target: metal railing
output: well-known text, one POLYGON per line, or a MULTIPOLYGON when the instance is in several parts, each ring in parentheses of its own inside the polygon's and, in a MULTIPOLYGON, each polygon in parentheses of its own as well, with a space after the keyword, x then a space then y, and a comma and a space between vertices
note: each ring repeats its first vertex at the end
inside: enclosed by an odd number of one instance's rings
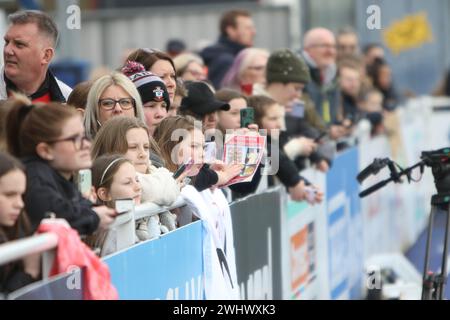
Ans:
POLYGON ((39 253, 56 248, 58 244, 58 237, 54 234, 48 233, 13 241, 0 245, 0 265, 8 264, 9 263, 20 259, 27 255, 39 253))
POLYGON ((177 208, 179 208, 185 205, 186 205, 184 201, 181 197, 179 197, 169 206, 159 206, 153 203, 148 202, 148 203, 141 204, 135 207, 134 212, 134 219, 137 220, 143 218, 148 217, 170 210, 177 208))
MULTIPOLYGON (((48 277, 54 258, 54 250, 58 244, 58 236, 52 233, 46 233, 26 238, 5 243, 0 246, 0 266, 15 261, 19 260, 29 255, 39 253, 43 253, 42 262, 42 273, 44 280, 48 277)), ((125 249, 135 244, 135 221, 143 218, 152 216, 173 209, 182 207, 186 204, 180 197, 171 205, 166 207, 157 205, 152 203, 147 203, 136 206, 133 211, 128 212, 117 217, 110 228, 116 230, 116 235, 117 251, 125 249)))
MULTIPOLYGON (((122 250, 131 247, 135 244, 135 221, 139 219, 152 216, 171 209, 183 207, 186 203, 179 197, 171 206, 163 207, 151 203, 147 203, 136 206, 133 210, 117 217, 111 228, 115 228, 117 232, 117 242, 122 250)), ((19 259, 29 254, 43 251, 47 252, 58 245, 56 236, 48 234, 44 234, 35 237, 11 242, 6 244, 0 245, 0 265, 19 259)), ((425 98, 422 100, 415 100, 417 105, 407 106, 405 114, 416 114, 421 111, 421 118, 428 108, 423 107, 426 105, 443 108, 450 105, 450 99, 430 99, 428 102, 425 98)), ((386 248, 390 250, 394 250, 386 243, 386 248)), ((447 121, 443 127, 444 129, 448 128, 447 121)), ((442 130, 434 130, 439 131, 438 134, 442 136, 442 130)), ((380 234, 378 232, 371 232, 375 235, 380 234)), ((383 245, 384 244, 377 244, 377 248, 383 245)), ((246 198, 239 200, 244 202, 246 198)), ((367 251, 369 254, 374 252, 367 251)), ((401 234, 407 234, 405 231, 401 234)), ((417 225, 420 223, 414 223, 417 225)))
POLYGON ((116 252, 130 247, 135 244, 135 221, 144 218, 153 216, 172 209, 183 207, 185 203, 180 196, 176 201, 169 206, 160 206, 150 202, 142 204, 135 206, 133 210, 116 218, 116 220, 110 227, 110 229, 115 229, 116 237, 115 241, 117 245, 116 252))
POLYGON ((58 239, 57 235, 50 233, 45 233, 43 234, 13 241, 0 245, 0 265, 8 264, 8 263, 19 260, 31 254, 43 253, 42 262, 42 275, 45 280, 50 273, 50 269, 53 263, 54 255, 54 250, 58 244, 58 239))

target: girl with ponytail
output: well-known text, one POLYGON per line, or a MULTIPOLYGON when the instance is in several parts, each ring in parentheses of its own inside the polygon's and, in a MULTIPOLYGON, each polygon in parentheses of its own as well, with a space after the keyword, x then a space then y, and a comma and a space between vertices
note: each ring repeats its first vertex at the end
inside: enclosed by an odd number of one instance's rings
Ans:
POLYGON ((57 103, 31 105, 22 99, 16 99, 6 118, 6 134, 8 151, 14 156, 20 158, 26 167, 27 185, 25 200, 25 205, 33 230, 37 227, 42 219, 49 213, 54 213, 57 217, 66 219, 71 226, 81 234, 91 234, 100 227, 105 228, 113 221, 115 211, 104 206, 94 207, 90 200, 84 199, 73 182, 73 177, 79 170, 90 168, 92 164, 90 153, 91 144, 85 133, 81 117, 73 108, 57 103))

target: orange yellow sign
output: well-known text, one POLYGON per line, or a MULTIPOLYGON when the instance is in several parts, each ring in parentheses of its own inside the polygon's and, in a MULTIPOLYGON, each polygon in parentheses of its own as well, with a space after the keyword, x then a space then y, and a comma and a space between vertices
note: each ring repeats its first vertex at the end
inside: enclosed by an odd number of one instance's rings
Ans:
POLYGON ((422 12, 417 14, 408 16, 400 20, 395 22, 385 30, 383 32, 383 38, 386 45, 393 53, 397 55, 403 51, 420 47, 426 43, 429 43, 433 41, 432 29, 429 23, 426 12, 422 12))

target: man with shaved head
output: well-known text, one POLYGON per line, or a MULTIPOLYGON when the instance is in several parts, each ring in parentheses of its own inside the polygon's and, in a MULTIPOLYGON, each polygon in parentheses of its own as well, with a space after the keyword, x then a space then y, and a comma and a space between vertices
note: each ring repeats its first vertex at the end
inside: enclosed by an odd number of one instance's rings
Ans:
POLYGON ((336 60, 336 40, 333 32, 325 28, 315 28, 306 32, 303 43, 303 56, 310 70, 311 80, 305 87, 305 99, 311 99, 314 104, 317 111, 325 122, 330 126, 330 135, 334 138, 338 138, 345 135, 345 128, 337 123, 337 118, 340 95, 336 77, 337 73, 336 60))

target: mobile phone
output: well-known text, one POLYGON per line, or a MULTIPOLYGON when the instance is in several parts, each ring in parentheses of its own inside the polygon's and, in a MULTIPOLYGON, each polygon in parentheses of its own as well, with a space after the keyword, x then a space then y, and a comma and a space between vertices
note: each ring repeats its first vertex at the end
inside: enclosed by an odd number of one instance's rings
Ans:
POLYGON ((185 171, 190 169, 194 163, 192 158, 189 158, 179 167, 173 175, 173 178, 176 179, 185 171))
POLYGON ((216 149, 216 145, 215 141, 211 141, 209 142, 205 142, 204 149, 204 162, 207 163, 211 163, 215 162, 217 150, 216 149))
POLYGON ((240 127, 243 128, 247 128, 249 124, 253 124, 254 122, 254 109, 251 107, 246 107, 248 108, 241 109, 240 112, 240 127))
POLYGON ((318 191, 310 186, 306 186, 305 189, 306 194, 306 198, 308 202, 313 203, 315 202, 315 199, 317 192, 318 191))
POLYGON ((133 210, 134 206, 134 200, 131 198, 128 198, 124 199, 116 199, 115 202, 115 208, 118 216, 119 215, 120 215, 128 212, 133 210))
POLYGON ((82 169, 84 170, 79 170, 78 175, 77 183, 79 192, 84 195, 89 194, 90 194, 92 185, 92 176, 91 169, 82 169))
POLYGON ((304 102, 300 101, 296 101, 292 106, 292 109, 290 113, 289 113, 292 117, 299 118, 304 118, 305 108, 304 102))

